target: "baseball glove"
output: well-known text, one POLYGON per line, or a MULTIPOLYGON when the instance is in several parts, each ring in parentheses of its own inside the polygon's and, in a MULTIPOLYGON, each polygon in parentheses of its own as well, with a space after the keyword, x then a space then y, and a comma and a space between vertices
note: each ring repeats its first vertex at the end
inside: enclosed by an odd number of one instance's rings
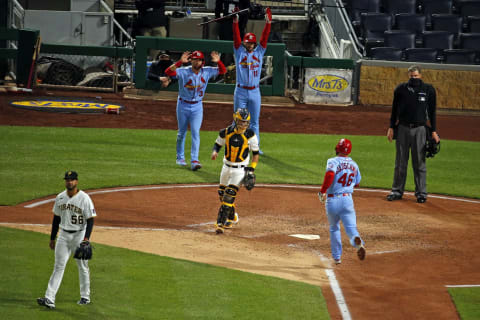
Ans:
POLYGON ((79 247, 77 247, 74 256, 74 258, 84 260, 90 260, 92 257, 93 252, 92 251, 92 247, 89 241, 85 240, 80 243, 79 247))
POLYGON ((245 167, 244 185, 247 190, 250 190, 254 188, 256 180, 256 177, 254 173, 254 168, 250 167, 245 167))

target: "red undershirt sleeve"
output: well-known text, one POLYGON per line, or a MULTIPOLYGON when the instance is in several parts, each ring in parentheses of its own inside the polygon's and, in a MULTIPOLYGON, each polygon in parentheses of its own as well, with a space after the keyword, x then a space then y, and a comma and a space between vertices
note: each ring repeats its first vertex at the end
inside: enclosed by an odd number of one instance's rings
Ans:
POLYGON ((326 193, 327 189, 331 186, 334 180, 335 175, 333 171, 327 171, 325 174, 323 183, 321 188, 320 193, 326 193))

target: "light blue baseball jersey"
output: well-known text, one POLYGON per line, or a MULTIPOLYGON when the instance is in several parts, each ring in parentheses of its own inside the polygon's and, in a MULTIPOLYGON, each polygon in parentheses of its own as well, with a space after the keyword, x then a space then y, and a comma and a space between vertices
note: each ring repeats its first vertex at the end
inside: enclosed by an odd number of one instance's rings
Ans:
POLYGON ((338 156, 333 158, 328 159, 327 164, 326 170, 334 172, 335 176, 334 180, 332 184, 327 190, 327 194, 332 194, 353 193, 354 186, 359 184, 361 180, 361 174, 358 166, 355 161, 348 157, 342 157, 338 156))
POLYGON ((242 86, 252 87, 259 86, 260 79, 261 73, 261 68, 263 63, 263 59, 266 49, 261 45, 257 45, 252 53, 248 53, 244 46, 240 46, 236 50, 234 46, 234 53, 237 66, 236 71, 236 83, 242 86))
POLYGON ((185 100, 190 101, 201 101, 205 93, 209 79, 218 75, 219 73, 219 67, 202 67, 196 75, 192 70, 192 66, 187 67, 183 67, 176 69, 176 75, 178 79, 179 85, 179 97, 185 100))

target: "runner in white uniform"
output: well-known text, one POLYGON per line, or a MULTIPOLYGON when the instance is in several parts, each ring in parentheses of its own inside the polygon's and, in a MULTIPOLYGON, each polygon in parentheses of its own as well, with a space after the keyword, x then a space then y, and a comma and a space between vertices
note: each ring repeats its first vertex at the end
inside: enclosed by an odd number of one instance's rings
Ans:
MULTIPOLYGON (((55 250, 55 263, 53 272, 50 278, 44 298, 37 298, 38 304, 51 309, 55 309, 55 298, 61 283, 67 262, 71 255, 83 240, 88 242, 93 228, 93 221, 96 214, 93 203, 89 196, 84 192, 77 188, 78 180, 78 174, 74 171, 67 171, 65 174, 65 180, 66 190, 57 195, 53 209, 54 216, 52 224, 52 228, 49 247, 55 250), (58 241, 54 240, 60 227, 58 241)), ((85 305, 90 303, 90 277, 89 273, 88 260, 83 260, 75 259, 78 267, 80 286, 80 299, 77 303, 81 305, 85 305)))

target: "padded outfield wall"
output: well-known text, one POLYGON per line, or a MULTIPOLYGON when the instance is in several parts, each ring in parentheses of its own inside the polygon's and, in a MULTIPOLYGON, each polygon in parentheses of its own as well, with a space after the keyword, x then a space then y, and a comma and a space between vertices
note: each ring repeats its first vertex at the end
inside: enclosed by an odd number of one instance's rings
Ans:
POLYGON ((437 108, 442 109, 449 109, 471 111, 480 111, 480 66, 476 65, 462 65, 423 63, 405 62, 394 62, 365 60, 361 60, 359 94, 359 104, 368 105, 391 105, 393 98, 393 91, 397 85, 408 80, 407 73, 408 67, 414 64, 419 65, 422 69, 422 78, 425 82, 430 83, 434 86, 437 92, 437 108))

